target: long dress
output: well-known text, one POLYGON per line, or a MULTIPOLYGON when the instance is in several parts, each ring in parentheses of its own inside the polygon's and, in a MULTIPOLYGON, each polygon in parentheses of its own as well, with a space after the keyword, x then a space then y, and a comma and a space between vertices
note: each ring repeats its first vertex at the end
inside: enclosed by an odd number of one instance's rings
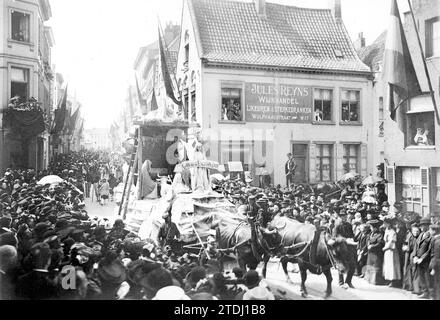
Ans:
MULTIPOLYGON (((195 191, 199 190, 204 191, 210 191, 211 189, 209 180, 208 175, 208 169, 204 168, 196 167, 198 168, 192 168, 192 175, 191 180, 192 190, 195 191)), ((194 155, 194 161, 202 161, 206 160, 206 157, 201 150, 197 150, 194 155)))
POLYGON ((146 160, 143 165, 141 169, 141 174, 138 185, 138 200, 142 200, 146 198, 151 199, 157 198, 157 184, 152 180, 150 176, 151 162, 150 160, 146 160))
POLYGON ((368 246, 372 246, 368 251, 367 264, 365 274, 365 278, 370 284, 379 285, 383 284, 382 268, 383 260, 383 250, 382 252, 383 244, 383 236, 381 232, 376 231, 369 236, 368 242, 368 246))
POLYGON ((415 248, 415 246, 417 239, 413 236, 411 232, 409 231, 406 238, 405 242, 405 246, 407 246, 407 250, 405 252, 404 266, 403 285, 403 289, 409 291, 413 291, 414 289, 413 280, 414 282, 414 270, 413 266, 411 262, 411 255, 415 248))
POLYGON ((385 245, 384 246, 385 251, 384 254, 383 271, 384 279, 389 281, 400 280, 401 278, 400 264, 400 260, 398 252, 396 247, 397 235, 394 229, 390 228, 385 231, 384 238, 385 245))

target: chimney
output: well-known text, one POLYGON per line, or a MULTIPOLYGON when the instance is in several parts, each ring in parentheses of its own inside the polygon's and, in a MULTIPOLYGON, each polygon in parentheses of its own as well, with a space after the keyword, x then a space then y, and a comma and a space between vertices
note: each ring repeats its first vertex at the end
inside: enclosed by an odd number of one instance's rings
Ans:
POLYGON ((366 40, 363 34, 363 32, 361 32, 360 34, 359 32, 358 38, 354 43, 355 50, 358 51, 366 46, 366 40))
POLYGON ((267 17, 266 16, 266 1, 264 0, 254 0, 255 5, 256 9, 257 12, 259 16, 267 17))
POLYGON ((329 0, 330 7, 333 15, 336 19, 342 19, 342 11, 341 0, 329 0))

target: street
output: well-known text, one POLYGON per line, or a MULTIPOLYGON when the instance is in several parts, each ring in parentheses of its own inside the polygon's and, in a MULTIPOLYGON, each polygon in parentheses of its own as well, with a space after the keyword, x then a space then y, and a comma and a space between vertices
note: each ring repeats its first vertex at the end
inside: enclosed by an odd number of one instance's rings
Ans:
MULTIPOLYGON (((354 276, 353 282, 355 289, 345 289, 338 286, 338 275, 337 271, 333 270, 333 284, 332 282, 333 295, 326 300, 421 300, 417 296, 403 290, 386 286, 375 286, 360 278, 354 276)), ((289 276, 295 285, 291 285, 286 282, 283 270, 277 259, 269 261, 267 277, 266 281, 273 291, 278 291, 278 294, 284 295, 288 300, 303 300, 300 291, 301 278, 299 273, 292 272, 295 267, 289 264, 289 276)), ((91 218, 97 217, 101 219, 106 218, 112 222, 117 219, 117 206, 114 202, 110 202, 107 206, 102 206, 98 203, 90 199, 86 199, 87 210, 91 218)), ((306 284, 309 295, 306 299, 311 300, 323 300, 326 287, 326 280, 324 275, 319 276, 308 273, 306 284)))

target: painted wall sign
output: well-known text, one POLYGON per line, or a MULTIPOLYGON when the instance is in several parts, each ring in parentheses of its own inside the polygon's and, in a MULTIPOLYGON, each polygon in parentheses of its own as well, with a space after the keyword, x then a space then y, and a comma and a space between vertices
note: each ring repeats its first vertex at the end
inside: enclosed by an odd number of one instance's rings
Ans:
POLYGON ((246 122, 303 123, 312 123, 313 105, 312 87, 281 84, 259 83, 246 83, 245 90, 245 106, 246 122))

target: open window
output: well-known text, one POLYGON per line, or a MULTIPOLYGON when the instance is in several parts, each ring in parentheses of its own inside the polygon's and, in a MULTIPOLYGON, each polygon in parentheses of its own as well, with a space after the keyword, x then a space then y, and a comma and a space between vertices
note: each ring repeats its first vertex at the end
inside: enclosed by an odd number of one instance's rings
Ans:
POLYGON ((343 123, 359 123, 360 121, 360 90, 342 90, 341 109, 341 119, 343 123))
POLYGON ((243 121, 242 88, 233 86, 223 86, 221 90, 221 96, 222 101, 221 110, 221 121, 239 122, 243 121))
POLYGON ((330 89, 314 89, 314 122, 332 122, 332 111, 333 91, 330 89))
POLYGON ((15 10, 11 12, 11 36, 12 40, 23 42, 30 42, 30 15, 22 12, 16 11, 15 10))
POLYGON ((435 147, 435 115, 432 103, 432 98, 428 95, 417 97, 410 101, 410 111, 407 112, 407 120, 406 143, 407 147, 435 147))
POLYGON ((11 67, 11 98, 18 97, 22 99, 28 99, 29 97, 29 69, 11 67))

